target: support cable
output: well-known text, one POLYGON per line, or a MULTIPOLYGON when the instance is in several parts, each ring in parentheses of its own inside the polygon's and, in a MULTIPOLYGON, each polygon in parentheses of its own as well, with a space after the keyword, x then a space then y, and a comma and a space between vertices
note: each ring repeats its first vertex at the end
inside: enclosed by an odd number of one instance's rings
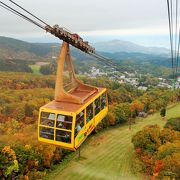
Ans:
MULTIPOLYGON (((0 6, 5 9, 24 19, 37 26, 43 29, 44 30, 46 30, 46 28, 42 25, 34 20, 18 11, 1 1, 0 2, 0 6)), ((106 64, 115 68, 116 70, 118 65, 119 64, 112 62, 112 60, 105 57, 96 53, 95 51, 94 53, 88 52, 84 52, 94 57, 98 60, 105 63, 106 64)), ((39 18, 25 9, 24 8, 13 1, 12 0, 8 0, 32 16, 42 23, 50 27, 52 26, 50 26, 39 18)))
MULTIPOLYGON (((169 27, 169 34, 170 32, 169 36, 170 40, 171 54, 172 68, 173 76, 173 80, 175 78, 174 71, 174 67, 173 52, 173 46, 172 41, 173 43, 172 36, 172 20, 171 22, 172 18, 171 14, 172 16, 172 10, 171 12, 172 7, 170 10, 170 5, 169 0, 167 0, 168 15, 169 27)), ((172 0, 171 2, 171 8, 172 6, 172 0)))
POLYGON ((94 53, 87 53, 90 55, 96 58, 99 62, 104 63, 104 64, 109 66, 119 71, 122 70, 119 68, 119 64, 114 62, 110 59, 104 58, 103 56, 96 54, 98 53, 92 54, 94 53))
POLYGON ((24 19, 25 19, 30 22, 41 28, 45 30, 45 27, 35 21, 21 13, 13 8, 9 6, 1 1, 0 0, 1 7, 2 7, 11 12, 23 18, 24 19))
POLYGON ((179 62, 179 58, 180 50, 180 27, 179 29, 179 38, 178 42, 177 55, 177 62, 176 71, 178 75, 179 62))
POLYGON ((28 20, 24 18, 24 17, 19 14, 15 12, 10 9, 9 9, 1 4, 0 5, 0 6, 8 11, 9 11, 20 17, 25 19, 26 20, 28 20))
POLYGON ((18 7, 26 12, 41 22, 46 25, 49 26, 48 24, 33 14, 21 6, 15 2, 11 0, 9 0, 10 2, 14 4, 18 7))
POLYGON ((177 28, 178 22, 177 24, 178 20, 177 22, 178 18, 178 1, 176 0, 175 7, 176 5, 175 12, 175 47, 174 54, 175 68, 175 78, 177 74, 177 28))

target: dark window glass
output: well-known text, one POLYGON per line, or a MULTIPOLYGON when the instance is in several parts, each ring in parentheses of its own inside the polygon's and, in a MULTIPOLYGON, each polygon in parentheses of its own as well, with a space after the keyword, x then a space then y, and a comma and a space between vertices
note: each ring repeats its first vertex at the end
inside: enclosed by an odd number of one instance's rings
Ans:
POLYGON ((95 110, 95 115, 97 115, 100 111, 100 97, 99 97, 95 100, 94 104, 95 110))
POLYGON ((88 107, 87 105, 86 112, 86 122, 88 123, 93 117, 93 103, 91 103, 88 107))
POLYGON ((57 114, 57 118, 56 127, 59 128, 71 130, 72 128, 72 116, 63 115, 59 114, 58 116, 57 114))
POLYGON ((75 137, 77 135, 79 131, 83 128, 84 124, 84 109, 83 111, 79 113, 76 117, 75 130, 75 137))
POLYGON ((71 143, 71 132, 69 132, 61 130, 56 130, 56 141, 59 141, 67 143, 71 143))
POLYGON ((54 127, 55 118, 55 114, 54 113, 42 112, 41 113, 41 117, 40 124, 43 125, 47 126, 54 127))
POLYGON ((106 98, 106 94, 104 93, 101 97, 101 109, 103 109, 107 106, 106 103, 107 105, 106 100, 107 102, 106 98))
POLYGON ((54 140, 54 129, 52 128, 40 127, 40 137, 48 139, 54 140))

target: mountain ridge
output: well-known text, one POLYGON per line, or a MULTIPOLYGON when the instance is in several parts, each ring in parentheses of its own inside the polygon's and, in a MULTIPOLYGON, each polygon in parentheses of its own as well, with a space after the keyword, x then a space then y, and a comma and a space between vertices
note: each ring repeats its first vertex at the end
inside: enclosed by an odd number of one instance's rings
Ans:
POLYGON ((107 41, 97 42, 93 44, 95 48, 99 51, 112 52, 110 53, 123 52, 134 52, 150 54, 167 54, 169 53, 169 49, 161 47, 148 47, 144 46, 128 41, 126 41, 114 39, 115 40, 107 41))
MULTIPOLYGON (((12 38, 0 36, 0 59, 13 59, 36 61, 48 61, 52 60, 53 52, 57 56, 59 52, 60 44, 61 43, 31 43, 19 40, 12 38), (53 50, 52 51, 52 46, 53 46, 57 47, 53 50)), ((142 46, 129 42, 124 43, 124 41, 118 40, 113 40, 113 47, 115 42, 127 47, 122 50, 124 51, 112 52, 108 52, 108 47, 108 43, 104 44, 104 48, 106 44, 107 46, 107 47, 106 51, 99 51, 98 53, 116 61, 129 60, 135 61, 141 63, 147 63, 159 65, 160 64, 165 64, 165 66, 169 66, 169 61, 165 61, 170 57, 165 53, 147 53, 148 49, 144 52, 142 50, 142 46), (139 47, 139 51, 143 52, 137 52, 135 51, 135 47, 139 47), (133 52, 132 47, 134 47, 134 51, 133 52), (127 48, 131 46, 131 48, 127 49, 127 48)), ((71 47, 71 54, 73 57, 73 59, 77 59, 82 61, 86 60, 87 61, 91 59, 93 59, 94 58, 90 56, 73 47, 71 47)), ((96 47, 97 51, 101 50, 96 47)), ((119 46, 115 48, 120 48, 120 46, 119 46)))

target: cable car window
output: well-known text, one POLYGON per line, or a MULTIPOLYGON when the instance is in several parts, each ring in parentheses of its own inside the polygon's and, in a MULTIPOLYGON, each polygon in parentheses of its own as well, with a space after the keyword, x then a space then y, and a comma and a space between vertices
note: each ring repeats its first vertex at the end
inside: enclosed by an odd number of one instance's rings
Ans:
POLYGON ((95 100, 94 104, 95 108, 95 115, 99 113, 100 111, 100 97, 99 97, 95 100))
POLYGON ((86 122, 88 123, 93 117, 93 103, 91 103, 88 107, 87 105, 86 112, 86 122))
POLYGON ((106 103, 106 94, 104 93, 101 97, 101 109, 103 109, 107 106, 106 103))
POLYGON ((72 128, 72 116, 63 115, 59 114, 58 116, 57 114, 57 118, 56 127, 59 128, 71 130, 72 128))
POLYGON ((40 124, 43 125, 47 126, 54 127, 55 118, 55 114, 54 113, 42 112, 41 115, 41 119, 40 124))
POLYGON ((40 137, 48 139, 54 140, 54 129, 52 128, 40 127, 40 137))
POLYGON ((79 113, 76 117, 75 131, 75 137, 77 135, 79 131, 83 128, 84 124, 84 109, 83 111, 79 113))
POLYGON ((67 143, 71 143, 71 132, 64 131, 62 130, 58 130, 57 128, 56 133, 56 141, 59 141, 67 143))

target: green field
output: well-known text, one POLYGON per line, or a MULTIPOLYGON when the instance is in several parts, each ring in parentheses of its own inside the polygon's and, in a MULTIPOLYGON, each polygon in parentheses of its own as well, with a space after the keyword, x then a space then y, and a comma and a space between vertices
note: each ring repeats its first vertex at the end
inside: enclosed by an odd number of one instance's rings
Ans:
MULTIPOLYGON (((131 142, 131 139, 134 134, 145 126, 149 124, 157 124, 163 128, 165 121, 161 119, 159 113, 151 115, 144 119, 141 118, 136 120, 136 124, 132 126, 132 130, 130 131, 127 125, 122 126, 114 128, 110 128, 88 138, 81 149, 81 157, 79 161, 77 157, 77 152, 73 154, 74 158, 67 163, 62 171, 62 165, 63 163, 58 166, 53 172, 46 177, 46 179, 51 179, 58 180, 62 179, 69 180, 86 180, 90 179, 95 180, 117 180, 121 179, 124 180, 143 179, 138 177, 132 173, 131 166, 133 155, 133 146, 131 142)), ((167 118, 174 117, 180 117, 180 104, 169 107, 167 111, 167 118)))
POLYGON ((41 74, 40 71, 40 67, 42 66, 35 64, 33 65, 29 65, 29 66, 32 70, 34 74, 41 74))

